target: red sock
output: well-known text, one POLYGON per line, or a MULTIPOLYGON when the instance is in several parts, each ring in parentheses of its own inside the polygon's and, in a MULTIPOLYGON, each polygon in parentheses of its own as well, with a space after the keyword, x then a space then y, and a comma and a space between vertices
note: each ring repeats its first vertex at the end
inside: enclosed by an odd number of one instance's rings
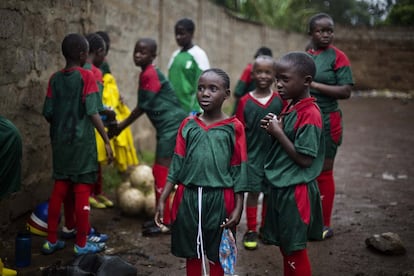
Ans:
POLYGON ((311 268, 310 263, 306 249, 302 249, 304 250, 295 251, 291 254, 290 255, 284 254, 282 250, 281 251, 283 256, 284 266, 284 276, 311 276, 311 268))
POLYGON ((209 275, 212 276, 222 276, 224 275, 224 271, 220 263, 221 262, 214 262, 216 263, 210 262, 209 263, 209 267, 210 271, 209 275))
POLYGON ((92 184, 85 184, 79 183, 74 185, 75 203, 76 228, 77 229, 76 240, 76 244, 81 247, 85 247, 87 236, 89 232, 90 228, 89 217, 90 212, 89 197, 91 192, 92 184))
POLYGON ((93 191, 91 192, 93 195, 97 195, 102 194, 103 188, 103 181, 102 172, 102 168, 100 164, 98 164, 98 174, 96 183, 93 186, 93 191))
POLYGON ((247 229, 248 231, 252 231, 256 232, 257 230, 257 206, 246 206, 246 211, 247 229))
POLYGON ((202 274, 202 264, 201 259, 198 259, 194 258, 192 259, 186 259, 186 270, 187 276, 201 276, 202 274))
POLYGON ((57 230, 59 222, 59 218, 62 204, 68 192, 69 188, 71 184, 69 181, 59 180, 55 180, 54 187, 51 196, 49 200, 48 211, 48 235, 47 240, 51 243, 56 243, 57 239, 57 230))
POLYGON ((323 215, 324 225, 329 227, 331 224, 331 218, 333 207, 335 192, 335 185, 334 180, 333 173, 332 169, 327 171, 322 171, 320 175, 317 178, 318 186, 320 191, 323 215))
POLYGON ((265 227, 264 226, 266 215, 267 209, 267 205, 263 199, 262 207, 261 220, 261 227, 265 227))
MULTIPOLYGON (((162 192, 167 180, 168 172, 169 168, 158 164, 154 164, 153 168, 153 172, 155 184, 156 205, 158 205, 158 202, 162 192)), ((170 196, 168 196, 165 202, 164 209, 164 213, 163 222, 168 225, 171 224, 171 218, 170 211, 171 213, 170 202, 170 196)))

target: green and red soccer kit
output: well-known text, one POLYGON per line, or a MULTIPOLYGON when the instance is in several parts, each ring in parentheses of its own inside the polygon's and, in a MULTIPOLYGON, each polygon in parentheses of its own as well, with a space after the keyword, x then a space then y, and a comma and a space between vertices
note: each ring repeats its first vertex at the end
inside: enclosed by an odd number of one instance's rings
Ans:
MULTIPOLYGON (((313 81, 329 85, 353 85, 354 83, 349 59, 341 50, 331 45, 326 49, 317 51, 310 49, 307 51, 312 57, 315 63, 317 71, 313 81)), ((338 147, 342 141, 342 115, 338 105, 337 99, 324 95, 315 89, 311 89, 311 95, 317 99, 317 103, 322 112, 324 126, 325 146, 325 156, 328 158, 334 158, 338 147)))
POLYGON ((253 64, 249 62, 245 68, 242 73, 239 80, 237 81, 236 86, 234 92, 234 96, 236 97, 235 102, 234 109, 234 113, 235 115, 238 106, 239 100, 240 98, 249 92, 255 90, 256 86, 254 80, 253 81, 251 75, 253 68, 253 64))
POLYGON ((272 92, 271 96, 266 103, 262 103, 249 93, 245 95, 240 99, 235 115, 243 124, 245 128, 247 146, 248 162, 247 160, 248 176, 248 192, 267 192, 267 186, 264 182, 264 163, 265 159, 273 140, 260 126, 260 121, 270 112, 279 115, 286 102, 281 99, 280 95, 276 92, 272 92))
POLYGON ((175 151, 167 180, 174 184, 179 184, 174 200, 172 209, 172 252, 175 256, 187 258, 201 258, 202 244, 209 260, 219 262, 219 247, 222 231, 220 226, 234 209, 234 193, 239 193, 247 190, 247 168, 246 163, 247 159, 245 133, 242 123, 236 117, 231 117, 207 126, 196 116, 189 116, 182 122, 177 135, 175 151), (204 241, 198 245, 197 241, 204 241))
POLYGON ((321 113, 314 98, 310 97, 300 101, 294 105, 285 107, 280 115, 283 121, 284 131, 286 135, 294 145, 296 152, 310 156, 314 159, 310 167, 305 168, 300 166, 290 158, 288 154, 277 141, 273 142, 265 162, 265 174, 266 180, 271 186, 263 235, 270 242, 281 247, 286 254, 306 248, 307 239, 320 239, 322 235, 322 215, 319 191, 315 180, 321 171, 324 159, 324 154, 321 113))
POLYGON ((175 142, 176 135, 181 122, 188 114, 181 108, 175 93, 168 81, 158 68, 151 64, 146 67, 140 74, 139 78, 138 101, 138 107, 145 112, 156 130, 157 142, 156 153, 157 157, 172 157, 174 152, 175 142))
POLYGON ((195 44, 194 46, 186 51, 180 49, 175 51, 172 55, 168 65, 168 78, 177 95, 178 99, 184 110, 188 113, 201 111, 201 110, 196 97, 197 92, 198 80, 202 72, 210 67, 209 61, 205 52, 205 51, 195 44))

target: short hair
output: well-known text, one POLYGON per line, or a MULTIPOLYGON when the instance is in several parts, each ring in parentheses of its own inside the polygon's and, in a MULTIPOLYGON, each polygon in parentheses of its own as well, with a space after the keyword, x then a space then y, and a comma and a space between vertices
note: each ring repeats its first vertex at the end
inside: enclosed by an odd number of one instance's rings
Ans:
POLYGON ((316 66, 311 56, 305 52, 298 51, 294 51, 286 54, 282 56, 278 62, 283 63, 288 63, 292 66, 295 71, 300 73, 303 76, 310 75, 313 79, 316 73, 316 66))
POLYGON ((106 47, 104 39, 99 35, 96 33, 90 33, 85 36, 89 44, 89 53, 94 53, 98 51, 98 50, 102 48, 105 52, 106 51, 106 47))
POLYGON ((201 73, 200 77, 205 74, 208 73, 212 72, 220 76, 224 83, 224 85, 226 89, 230 89, 230 78, 227 73, 223 70, 218 68, 211 68, 206 70, 201 73))
POLYGON ((155 40, 151 38, 140 38, 137 42, 136 44, 140 43, 141 42, 142 42, 148 45, 151 52, 151 53, 156 55, 157 49, 157 44, 155 40))
POLYGON ((182 18, 176 22, 175 27, 176 29, 179 25, 180 26, 184 27, 185 30, 192 34, 194 33, 195 29, 195 25, 193 21, 191 19, 187 18, 182 18))
POLYGON ((314 15, 309 19, 308 24, 308 34, 310 34, 314 31, 316 23, 316 21, 317 21, 323 18, 327 18, 334 22, 332 17, 329 14, 325 13, 319 13, 314 15))
POLYGON ((108 52, 110 48, 110 42, 111 44, 110 38, 107 32, 103 31, 97 31, 96 33, 100 36, 102 37, 105 42, 106 46, 106 52, 108 52))
POLYGON ((258 58, 256 57, 263 55, 273 57, 272 50, 270 48, 266 47, 263 46, 258 49, 257 50, 254 56, 254 58, 258 58))
POLYGON ((61 47, 63 56, 67 59, 74 60, 79 60, 81 51, 82 52, 88 52, 88 43, 86 39, 81 35, 77 33, 70 33, 64 37, 61 47))

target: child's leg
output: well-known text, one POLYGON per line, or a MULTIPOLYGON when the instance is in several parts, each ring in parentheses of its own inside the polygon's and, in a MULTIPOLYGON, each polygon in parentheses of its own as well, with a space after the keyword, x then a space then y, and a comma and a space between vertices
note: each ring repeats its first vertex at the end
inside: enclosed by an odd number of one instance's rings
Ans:
POLYGON ((187 276, 201 276, 202 274, 202 263, 201 259, 191 258, 193 259, 186 259, 186 270, 187 276))
POLYGON ((284 266, 284 276, 311 276, 311 268, 310 263, 306 249, 295 251, 289 255, 285 254, 282 249, 280 250, 283 256, 284 266))
POLYGON ((247 226, 247 230, 250 231, 256 232, 257 230, 257 213, 258 207, 257 209, 258 199, 259 193, 253 192, 248 192, 247 198, 246 201, 246 214, 247 226))
POLYGON ((87 236, 89 232, 90 228, 89 219, 90 208, 89 203, 89 197, 92 189, 91 184, 78 183, 74 185, 75 201, 75 205, 76 227, 77 231, 76 238, 76 244, 80 247, 84 247, 86 243, 87 236))
MULTIPOLYGON (((153 172, 155 185, 156 205, 157 206, 160 197, 167 180, 168 172, 169 168, 156 163, 153 167, 153 172)), ((164 212, 163 223, 167 225, 171 224, 170 205, 170 197, 168 196, 165 202, 164 212)))
POLYGON ((209 267, 210 271, 209 275, 212 276, 223 276, 224 274, 223 268, 222 267, 220 263, 221 262, 209 262, 209 267))
POLYGON ((332 170, 325 170, 327 171, 322 171, 320 175, 317 177, 318 186, 320 191, 321 197, 322 208, 323 214, 323 218, 324 226, 330 227, 331 223, 331 218, 335 193, 335 186, 333 172, 332 170))
POLYGON ((64 200, 64 223, 65 227, 69 230, 75 229, 76 224, 75 213, 75 207, 74 205, 75 201, 73 189, 72 184, 69 191, 68 191, 66 196, 64 200))
POLYGON ((61 180, 55 180, 55 184, 49 201, 48 212, 48 235, 47 240, 54 245, 57 241, 57 231, 58 227, 61 208, 62 203, 66 197, 66 195, 71 184, 69 181, 61 180))

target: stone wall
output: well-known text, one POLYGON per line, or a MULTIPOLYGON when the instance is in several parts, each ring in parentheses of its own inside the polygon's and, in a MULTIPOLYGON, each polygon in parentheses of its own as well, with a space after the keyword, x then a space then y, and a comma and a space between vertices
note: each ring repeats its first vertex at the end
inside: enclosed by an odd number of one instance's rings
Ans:
MULTIPOLYGON (((196 22, 195 42, 206 50, 212 66, 221 68, 228 72, 231 78, 233 87, 243 68, 251 60, 256 49, 263 45, 270 47, 276 57, 290 50, 302 50, 307 41, 306 35, 282 31, 235 18, 219 7, 206 0, 188 0, 176 1, 154 0, 37 0, 30 1, 17 0, 2 0, 0 4, 0 56, 2 61, 0 67, 0 114, 10 119, 21 131, 24 143, 23 156, 23 177, 22 190, 9 198, 0 202, 0 225, 7 225, 7 222, 29 210, 42 200, 47 199, 52 187, 51 174, 51 155, 48 131, 48 125, 41 115, 42 106, 49 77, 55 71, 65 66, 60 50, 61 40, 69 32, 87 33, 102 30, 108 31, 112 41, 111 49, 108 58, 122 94, 131 109, 136 105, 137 76, 140 70, 132 63, 132 52, 136 40, 141 37, 152 37, 158 41, 158 57, 155 62, 165 73, 170 55, 176 48, 173 30, 176 20, 182 17, 192 18, 196 22)), ((367 30, 338 28, 336 36, 336 45, 348 54, 353 65, 357 88, 386 88, 406 91, 412 90, 410 78, 413 67, 413 30, 367 30)), ((146 117, 139 119, 133 126, 137 150, 154 150, 154 131, 146 117)))

